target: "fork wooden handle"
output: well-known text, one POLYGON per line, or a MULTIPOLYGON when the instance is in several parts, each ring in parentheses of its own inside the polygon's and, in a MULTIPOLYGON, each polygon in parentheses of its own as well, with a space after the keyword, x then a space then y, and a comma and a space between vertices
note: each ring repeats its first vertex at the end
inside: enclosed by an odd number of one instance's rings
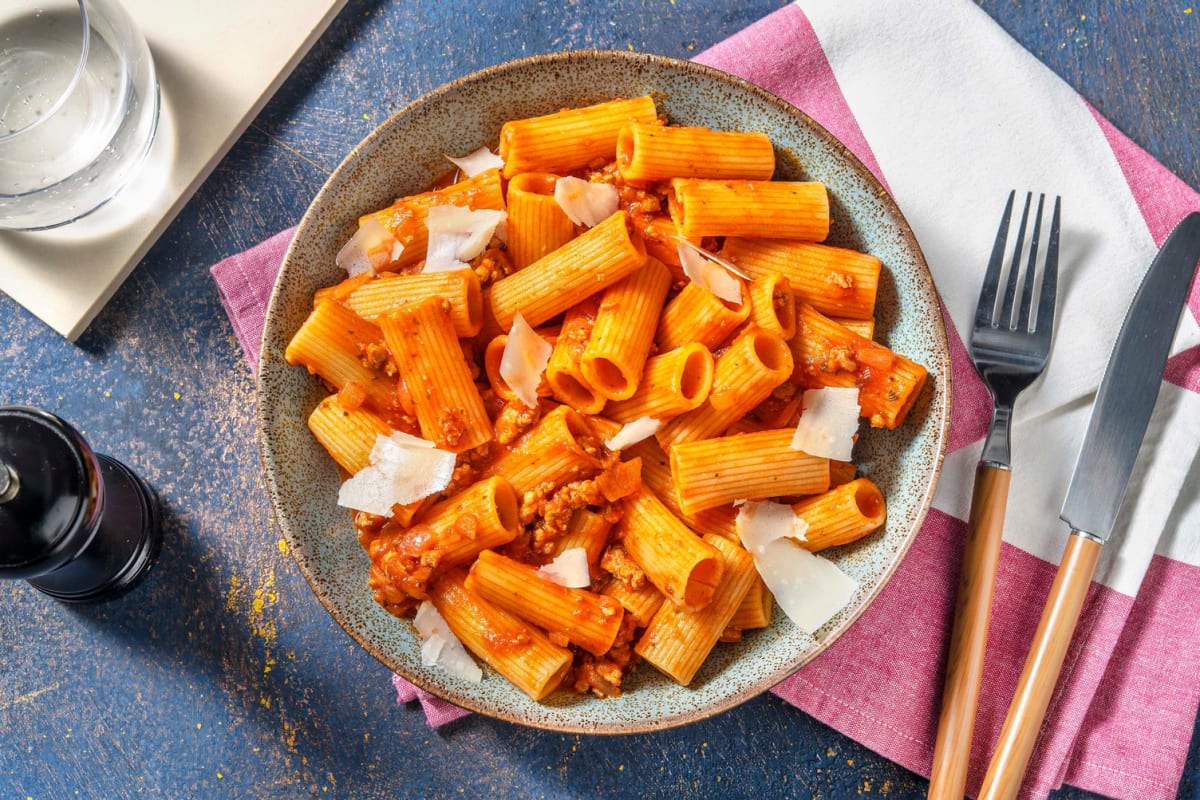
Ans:
POLYGON ((1098 541, 1073 532, 1069 538, 1063 558, 1055 577, 1039 624, 979 795, 979 800, 997 800, 1016 797, 1037 739, 1045 713, 1052 695, 1102 548, 1098 541))
POLYGON ((960 800, 964 796, 974 723, 981 681, 994 588, 1011 473, 1007 469, 979 464, 976 473, 958 594, 928 796, 940 800, 960 800))

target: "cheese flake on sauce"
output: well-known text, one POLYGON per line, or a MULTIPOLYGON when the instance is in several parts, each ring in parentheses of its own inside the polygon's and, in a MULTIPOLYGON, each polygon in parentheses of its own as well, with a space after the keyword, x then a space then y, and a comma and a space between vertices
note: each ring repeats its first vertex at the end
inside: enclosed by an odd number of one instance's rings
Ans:
POLYGON ((432 603, 427 600, 421 603, 414 618, 414 626, 423 639, 421 650, 422 663, 428 666, 438 666, 455 676, 471 682, 480 682, 482 678, 482 671, 432 603))
POLYGON ((514 318, 501 359, 499 370, 500 375, 523 404, 531 408, 537 406, 537 391, 554 348, 533 329, 518 311, 514 318))
POLYGON ((861 412, 858 388, 826 387, 804 391, 802 401, 802 412, 790 447, 813 456, 842 461, 850 461, 861 412))
POLYGON ((337 265, 346 271, 350 277, 369 272, 374 273, 388 264, 397 261, 404 248, 383 223, 372 215, 365 218, 355 233, 339 251, 335 259, 337 265))
POLYGON ((429 232, 424 273, 468 268, 467 262, 481 254, 494 234, 498 225, 506 219, 506 212, 496 210, 473 210, 452 204, 430 207, 425 223, 429 232))
POLYGON ((403 505, 415 502, 444 489, 449 485, 456 461, 455 453, 437 449, 432 442, 396 431, 390 436, 378 435, 369 458, 370 464, 341 485, 337 505, 382 516, 390 516, 394 505, 403 505))
POLYGON ((557 584, 571 588, 584 588, 590 586, 590 573, 586 549, 579 547, 573 547, 565 550, 551 561, 538 569, 539 573, 557 584))
POLYGON ((750 501, 741 506, 735 523, 743 544, 752 556, 758 572, 786 615, 803 631, 812 634, 846 606, 858 588, 857 582, 845 574, 832 562, 802 548, 795 541, 799 522, 799 538, 803 538, 806 527, 789 506, 777 503, 750 501))
POLYGON ((444 156, 458 168, 467 177, 472 177, 491 169, 498 169, 504 167, 504 160, 484 146, 463 157, 457 158, 448 155, 444 156))
POLYGON ((678 240, 677 251, 684 274, 694 283, 707 290, 717 297, 731 303, 738 304, 742 303, 742 287, 740 282, 721 264, 714 260, 711 254, 685 240, 678 240))
POLYGON ((648 416, 643 416, 627 423, 615 434, 605 442, 605 446, 611 450, 620 450, 633 445, 656 434, 662 425, 662 421, 648 416))
POLYGON ((554 197, 559 206, 574 224, 593 227, 618 211, 619 196, 617 188, 613 184, 594 183, 575 177, 567 176, 558 178, 555 183, 554 197))

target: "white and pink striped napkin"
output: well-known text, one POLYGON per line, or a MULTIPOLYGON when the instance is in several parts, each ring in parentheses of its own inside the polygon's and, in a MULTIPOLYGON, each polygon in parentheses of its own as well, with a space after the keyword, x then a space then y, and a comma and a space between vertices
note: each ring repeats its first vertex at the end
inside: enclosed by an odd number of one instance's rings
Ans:
MULTIPOLYGON (((1174 223, 1200 206, 1200 196, 1121 134, 974 5, 964 0, 804 0, 776 12, 699 56, 697 60, 741 76, 803 109, 847 145, 893 193, 925 252, 948 315, 952 353, 953 406, 950 445, 932 512, 897 573, 865 615, 827 651, 773 691, 799 708, 919 774, 929 773, 972 480, 990 411, 990 401, 968 358, 962 333, 969 331, 978 289, 1004 199, 1011 188, 1061 194, 1064 205, 1057 336, 1049 369, 1017 404, 1013 481, 967 790, 977 792, 1065 541, 1068 529, 1057 518, 1096 387, 1125 310, 1147 265, 1174 223)), ((1148 800, 1175 796, 1200 700, 1200 286, 1193 285, 1151 425, 1118 525, 1093 584, 1022 793, 1041 798, 1063 782, 1117 798, 1148 800)), ((240 340, 253 362, 270 288, 290 235, 287 231, 212 268, 240 340)), ((433 726, 467 713, 395 679, 400 700, 420 699, 433 726)))

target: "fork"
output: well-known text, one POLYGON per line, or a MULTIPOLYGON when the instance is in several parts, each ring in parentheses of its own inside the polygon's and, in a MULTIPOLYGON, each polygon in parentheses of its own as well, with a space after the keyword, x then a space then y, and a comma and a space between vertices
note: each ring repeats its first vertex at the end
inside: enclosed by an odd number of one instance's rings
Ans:
POLYGON ((1011 472, 1010 446, 1012 410, 1018 395, 1042 373, 1050 352, 1055 311, 1061 198, 1055 198, 1040 286, 1034 308, 1037 259, 1041 236, 1045 194, 1038 196, 1026 269, 1020 270, 1033 193, 1027 193, 1001 300, 998 305, 1006 246, 1016 191, 1008 197, 980 293, 970 345, 971 358, 993 397, 993 414, 975 477, 967 536, 928 794, 930 798, 961 800, 964 794, 1011 472))

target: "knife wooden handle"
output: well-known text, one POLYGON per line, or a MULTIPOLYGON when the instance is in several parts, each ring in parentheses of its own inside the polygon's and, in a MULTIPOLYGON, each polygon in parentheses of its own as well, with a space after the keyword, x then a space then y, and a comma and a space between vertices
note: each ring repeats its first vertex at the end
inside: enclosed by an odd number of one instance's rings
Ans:
POLYGON ((979 800, 994 800, 1015 798, 1019 790, 1047 708, 1052 695, 1102 548, 1102 543, 1073 531, 1068 540, 1062 561, 1057 572, 979 795, 979 800))
POLYGON ((936 742, 931 771, 928 797, 937 800, 961 800, 964 795, 982 672, 1011 473, 1006 469, 979 464, 976 473, 944 688, 936 742))

